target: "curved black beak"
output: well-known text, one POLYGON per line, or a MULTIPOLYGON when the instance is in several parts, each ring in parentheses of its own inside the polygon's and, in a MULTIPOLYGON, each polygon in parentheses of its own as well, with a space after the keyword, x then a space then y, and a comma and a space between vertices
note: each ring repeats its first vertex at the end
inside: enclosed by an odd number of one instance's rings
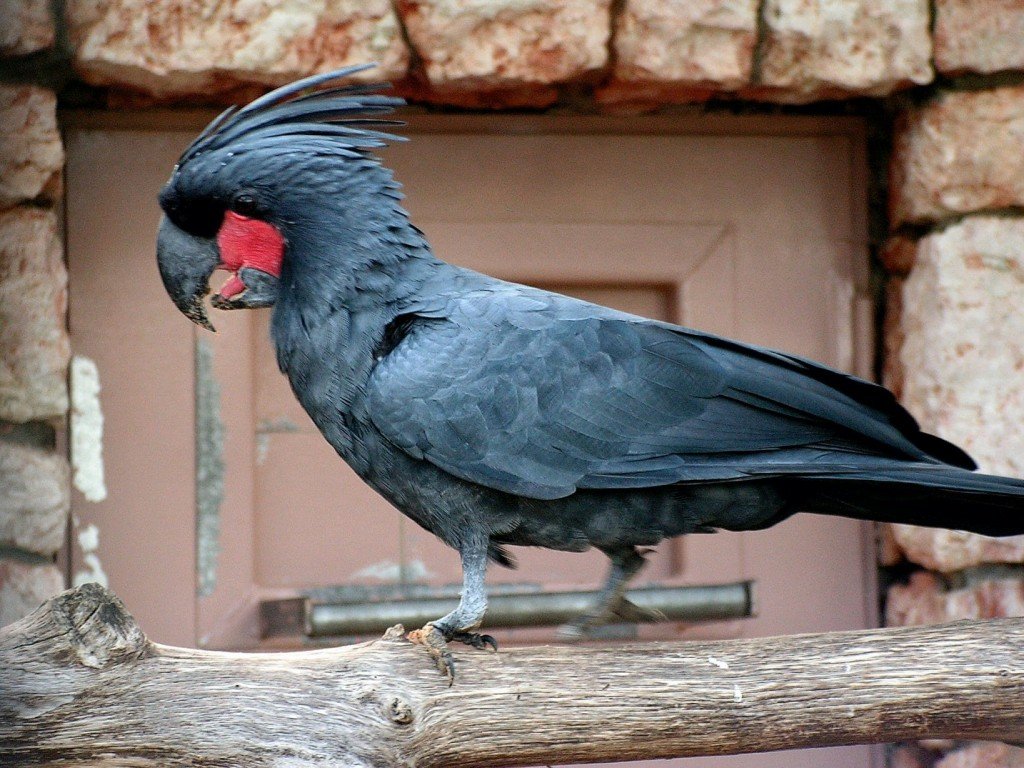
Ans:
POLYGON ((213 240, 191 235, 175 226, 166 216, 161 219, 157 241, 157 260, 160 273, 166 291, 174 303, 183 314, 195 323, 211 331, 216 330, 207 317, 204 299, 209 291, 209 279, 220 263, 219 251, 213 240))

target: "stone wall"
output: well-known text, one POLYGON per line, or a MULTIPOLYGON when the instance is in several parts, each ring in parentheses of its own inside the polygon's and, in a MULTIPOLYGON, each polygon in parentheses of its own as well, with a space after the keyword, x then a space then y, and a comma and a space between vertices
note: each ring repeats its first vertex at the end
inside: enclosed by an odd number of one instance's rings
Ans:
POLYGON ((686 0, 629 0, 614 4, 609 0, 400 0, 393 7, 387 0, 322 2, 228 0, 67 0, 67 22, 78 75, 89 83, 134 91, 159 100, 232 95, 249 85, 279 83, 314 70, 373 60, 382 65, 366 77, 397 80, 401 91, 422 102, 478 107, 547 106, 581 87, 589 105, 627 104, 650 108, 723 96, 789 103, 855 96, 884 96, 910 85, 931 83, 933 76, 929 0, 898 0, 884 5, 866 0, 686 0))
MULTIPOLYGON (((1010 71, 1021 66, 1022 39, 1011 31, 1024 23, 1024 7, 1014 3, 987 3, 939 2, 936 29, 936 64, 955 79, 900 116, 891 168, 890 224, 895 234, 887 246, 885 262, 893 276, 889 313, 887 382, 926 428, 965 447, 985 471, 1024 477, 1024 201, 1024 88, 1010 71), (997 78, 978 76, 999 71, 997 78)), ((888 591, 886 618, 890 624, 915 624, 1024 614, 1024 537, 997 540, 960 532, 893 526, 896 555, 924 567, 888 591)), ((995 745, 955 745, 960 747, 937 761, 936 766, 1024 766, 1024 749, 995 745)), ((900 765, 925 766, 953 745, 939 744, 928 750, 906 747, 900 765)))
POLYGON ((70 500, 68 463, 62 445, 68 398, 66 379, 69 351, 65 317, 67 289, 59 219, 54 207, 60 202, 63 151, 56 118, 56 94, 24 77, 25 63, 41 62, 56 41, 56 28, 47 0, 16 3, 5 1, 0 6, 0 74, 22 74, 21 82, 0 81, 0 285, 0 626, 20 617, 64 586, 64 574, 55 560, 65 541, 70 500))
MULTIPOLYGON (((815 113, 863 114, 875 122, 872 133, 893 146, 890 169, 877 175, 891 202, 873 224, 890 236, 877 255, 889 274, 883 368, 888 382, 927 428, 966 446, 987 470, 1024 476, 1024 62, 1024 3, 1019 0, 632 0, 331 0, 64 0, 64 18, 53 19, 49 0, 0 0, 0 282, 0 616, 3 624, 63 584, 53 555, 62 545, 68 507, 68 468, 64 457, 68 344, 64 318, 66 291, 57 214, 62 160, 52 85, 70 77, 88 85, 91 100, 117 110, 158 103, 187 105, 235 100, 312 71, 372 60, 381 65, 366 78, 393 80, 399 92, 420 104, 491 109, 556 107, 559 111, 652 111, 679 104, 732 103, 767 114, 811 104, 815 113)), ((1024 613, 1024 540, 999 541, 899 526, 889 532, 884 561, 912 574, 890 589, 886 619, 894 625, 1024 613)), ((1022 751, 1000 745, 933 745, 901 747, 892 754, 894 766, 1005 766, 1022 764, 1022 751)))

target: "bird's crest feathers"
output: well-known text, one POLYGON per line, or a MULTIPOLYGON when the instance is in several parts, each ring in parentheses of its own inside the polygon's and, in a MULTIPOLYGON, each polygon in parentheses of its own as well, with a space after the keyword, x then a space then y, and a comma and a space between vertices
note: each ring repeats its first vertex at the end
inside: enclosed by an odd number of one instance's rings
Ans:
POLYGON ((204 153, 243 143, 250 146, 268 141, 289 141, 299 138, 325 139, 337 150, 354 152, 383 146, 390 141, 401 141, 405 138, 378 130, 374 126, 403 125, 402 121, 377 118, 405 104, 404 99, 378 93, 389 87, 389 83, 330 85, 341 79, 374 67, 376 64, 360 64, 304 78, 276 89, 241 107, 231 106, 209 124, 181 155, 177 167, 204 153))

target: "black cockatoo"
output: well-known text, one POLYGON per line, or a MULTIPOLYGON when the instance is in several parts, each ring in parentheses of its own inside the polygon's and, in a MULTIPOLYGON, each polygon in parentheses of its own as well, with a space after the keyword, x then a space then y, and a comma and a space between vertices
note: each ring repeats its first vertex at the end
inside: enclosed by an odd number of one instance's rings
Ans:
POLYGON ((342 459, 401 512, 460 552, 465 584, 458 608, 414 634, 450 676, 453 664, 445 641, 458 640, 481 646, 491 639, 475 633, 486 611, 484 576, 489 559, 509 565, 505 545, 525 545, 577 552, 597 546, 613 563, 599 606, 579 621, 581 629, 628 611, 623 588, 643 563, 642 548, 685 533, 764 528, 800 511, 962 529, 997 536, 1024 533, 1024 481, 974 473, 975 463, 958 447, 923 432, 888 390, 808 360, 625 313, 553 293, 499 280, 441 262, 401 206, 399 186, 372 152, 392 139, 381 116, 403 102, 366 86, 336 86, 337 81, 366 67, 353 67, 299 81, 216 118, 184 152, 159 198, 164 214, 157 245, 159 269, 169 296, 190 320, 211 329, 204 307, 210 276, 218 267, 232 274, 211 302, 222 309, 274 306, 271 327, 277 360, 303 407, 342 459))

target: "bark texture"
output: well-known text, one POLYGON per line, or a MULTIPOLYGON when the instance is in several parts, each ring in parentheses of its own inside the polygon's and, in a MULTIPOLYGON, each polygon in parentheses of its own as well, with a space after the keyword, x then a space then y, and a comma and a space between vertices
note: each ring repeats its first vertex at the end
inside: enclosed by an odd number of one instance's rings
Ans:
POLYGON ((719 642, 683 642, 595 648, 547 647, 488 652, 459 651, 457 681, 450 689, 422 650, 393 633, 378 641, 336 649, 282 654, 217 653, 162 646, 149 642, 115 596, 94 584, 57 595, 30 616, 0 631, 0 762, 7 766, 366 766, 510 766, 707 755, 924 738, 1009 739, 1024 733, 1024 620, 1008 619, 947 625, 719 642))

